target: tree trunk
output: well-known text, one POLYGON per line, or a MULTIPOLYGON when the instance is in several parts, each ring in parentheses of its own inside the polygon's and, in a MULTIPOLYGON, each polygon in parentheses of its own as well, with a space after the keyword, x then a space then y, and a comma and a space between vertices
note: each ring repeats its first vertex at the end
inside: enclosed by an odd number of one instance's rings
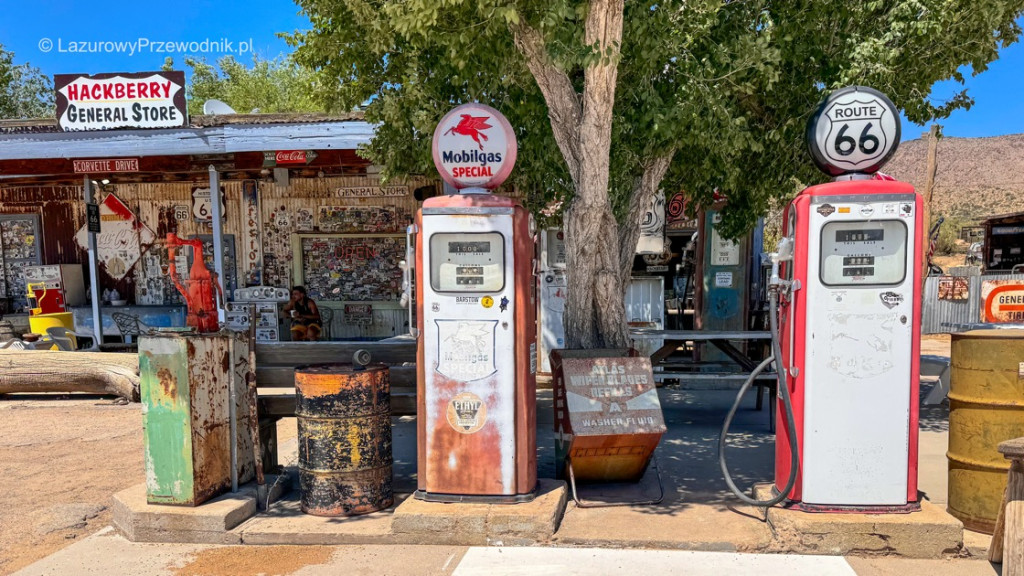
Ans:
POLYGON ((78 392, 116 395, 131 401, 139 401, 139 378, 138 357, 134 354, 49 351, 0 351, 0 394, 19 393, 78 392))
POLYGON ((566 162, 575 188, 575 195, 565 215, 568 294, 566 300, 565 321, 567 348, 626 347, 628 343, 623 297, 626 289, 619 271, 619 230, 611 208, 608 191, 612 121, 620 46, 622 37, 624 0, 592 0, 586 18, 584 43, 599 55, 584 69, 584 87, 582 95, 577 94, 566 72, 558 67, 547 52, 542 34, 522 21, 510 26, 516 44, 545 98, 555 139, 566 162))

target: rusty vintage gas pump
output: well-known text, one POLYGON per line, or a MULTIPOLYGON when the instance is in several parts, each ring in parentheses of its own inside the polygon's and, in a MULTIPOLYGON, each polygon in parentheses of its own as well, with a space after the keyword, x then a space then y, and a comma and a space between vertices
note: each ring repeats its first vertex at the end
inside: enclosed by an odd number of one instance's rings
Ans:
POLYGON ((780 398, 776 454, 775 498, 759 502, 739 493, 730 479, 724 457, 725 435, 740 398, 728 416, 720 441, 721 464, 730 487, 745 501, 766 506, 787 500, 791 506, 812 511, 905 512, 919 508, 917 489, 918 402, 921 302, 921 261, 922 201, 911 185, 875 174, 895 151, 900 137, 899 112, 886 96, 869 88, 854 86, 836 91, 825 100, 809 125, 808 141, 815 164, 837 181, 804 189, 787 207, 784 237, 774 255, 770 289, 773 354, 754 374, 773 362, 778 369, 780 398))
POLYGON ((410 232, 415 233, 416 321, 418 336, 418 482, 417 499, 448 502, 515 502, 533 499, 537 488, 535 379, 536 369, 535 230, 530 212, 510 198, 490 194, 509 174, 516 158, 516 139, 509 123, 497 110, 478 104, 466 104, 455 109, 442 119, 434 135, 434 162, 443 178, 462 193, 426 199, 410 232))
POLYGON ((196 328, 198 332, 217 332, 219 328, 216 299, 223 292, 215 276, 206 266, 203 258, 202 241, 198 239, 182 240, 174 233, 168 233, 166 238, 169 256, 168 274, 185 300, 187 308, 186 325, 196 328), (193 249, 193 260, 185 287, 179 279, 175 263, 176 249, 187 245, 193 249))

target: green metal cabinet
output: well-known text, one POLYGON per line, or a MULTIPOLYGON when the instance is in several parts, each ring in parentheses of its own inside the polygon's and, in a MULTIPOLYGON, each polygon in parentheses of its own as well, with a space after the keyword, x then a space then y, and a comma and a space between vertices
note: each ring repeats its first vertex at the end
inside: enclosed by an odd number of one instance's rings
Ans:
POLYGON ((140 383, 143 415, 147 501, 152 504, 198 505, 230 489, 230 430, 229 403, 233 384, 237 397, 237 450, 239 483, 250 480, 254 474, 250 421, 244 376, 248 368, 248 341, 233 333, 198 334, 169 332, 143 336, 139 340, 140 383))

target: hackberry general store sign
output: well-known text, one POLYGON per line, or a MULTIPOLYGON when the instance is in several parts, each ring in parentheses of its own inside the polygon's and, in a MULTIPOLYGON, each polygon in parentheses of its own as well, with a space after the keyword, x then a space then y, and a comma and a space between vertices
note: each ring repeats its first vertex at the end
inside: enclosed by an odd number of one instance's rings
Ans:
POLYGON ((157 72, 100 74, 95 75, 61 74, 54 76, 56 99, 56 114, 59 128, 64 131, 81 131, 132 128, 163 128, 182 127, 187 125, 187 113, 184 87, 186 82, 182 71, 162 71, 157 72))
POLYGON ((478 103, 460 105, 445 115, 434 132, 432 151, 435 166, 443 179, 456 189, 476 188, 487 189, 497 188, 510 174, 517 156, 517 141, 513 130, 507 119, 495 109, 478 103))

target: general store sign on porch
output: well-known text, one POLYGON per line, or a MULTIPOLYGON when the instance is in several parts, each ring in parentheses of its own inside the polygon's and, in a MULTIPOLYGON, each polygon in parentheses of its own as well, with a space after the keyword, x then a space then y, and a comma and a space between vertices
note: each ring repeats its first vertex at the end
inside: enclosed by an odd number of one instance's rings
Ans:
POLYGON ((1024 282, 1017 280, 993 280, 981 282, 981 298, 983 303, 982 312, 982 318, 984 322, 1001 323, 1011 323, 1024 322, 1024 282))
POLYGON ((82 131, 127 128, 161 128, 182 127, 187 125, 187 113, 184 87, 186 82, 182 71, 162 71, 158 72, 104 74, 93 75, 61 74, 54 76, 56 96, 56 114, 59 128, 64 131, 82 131))

